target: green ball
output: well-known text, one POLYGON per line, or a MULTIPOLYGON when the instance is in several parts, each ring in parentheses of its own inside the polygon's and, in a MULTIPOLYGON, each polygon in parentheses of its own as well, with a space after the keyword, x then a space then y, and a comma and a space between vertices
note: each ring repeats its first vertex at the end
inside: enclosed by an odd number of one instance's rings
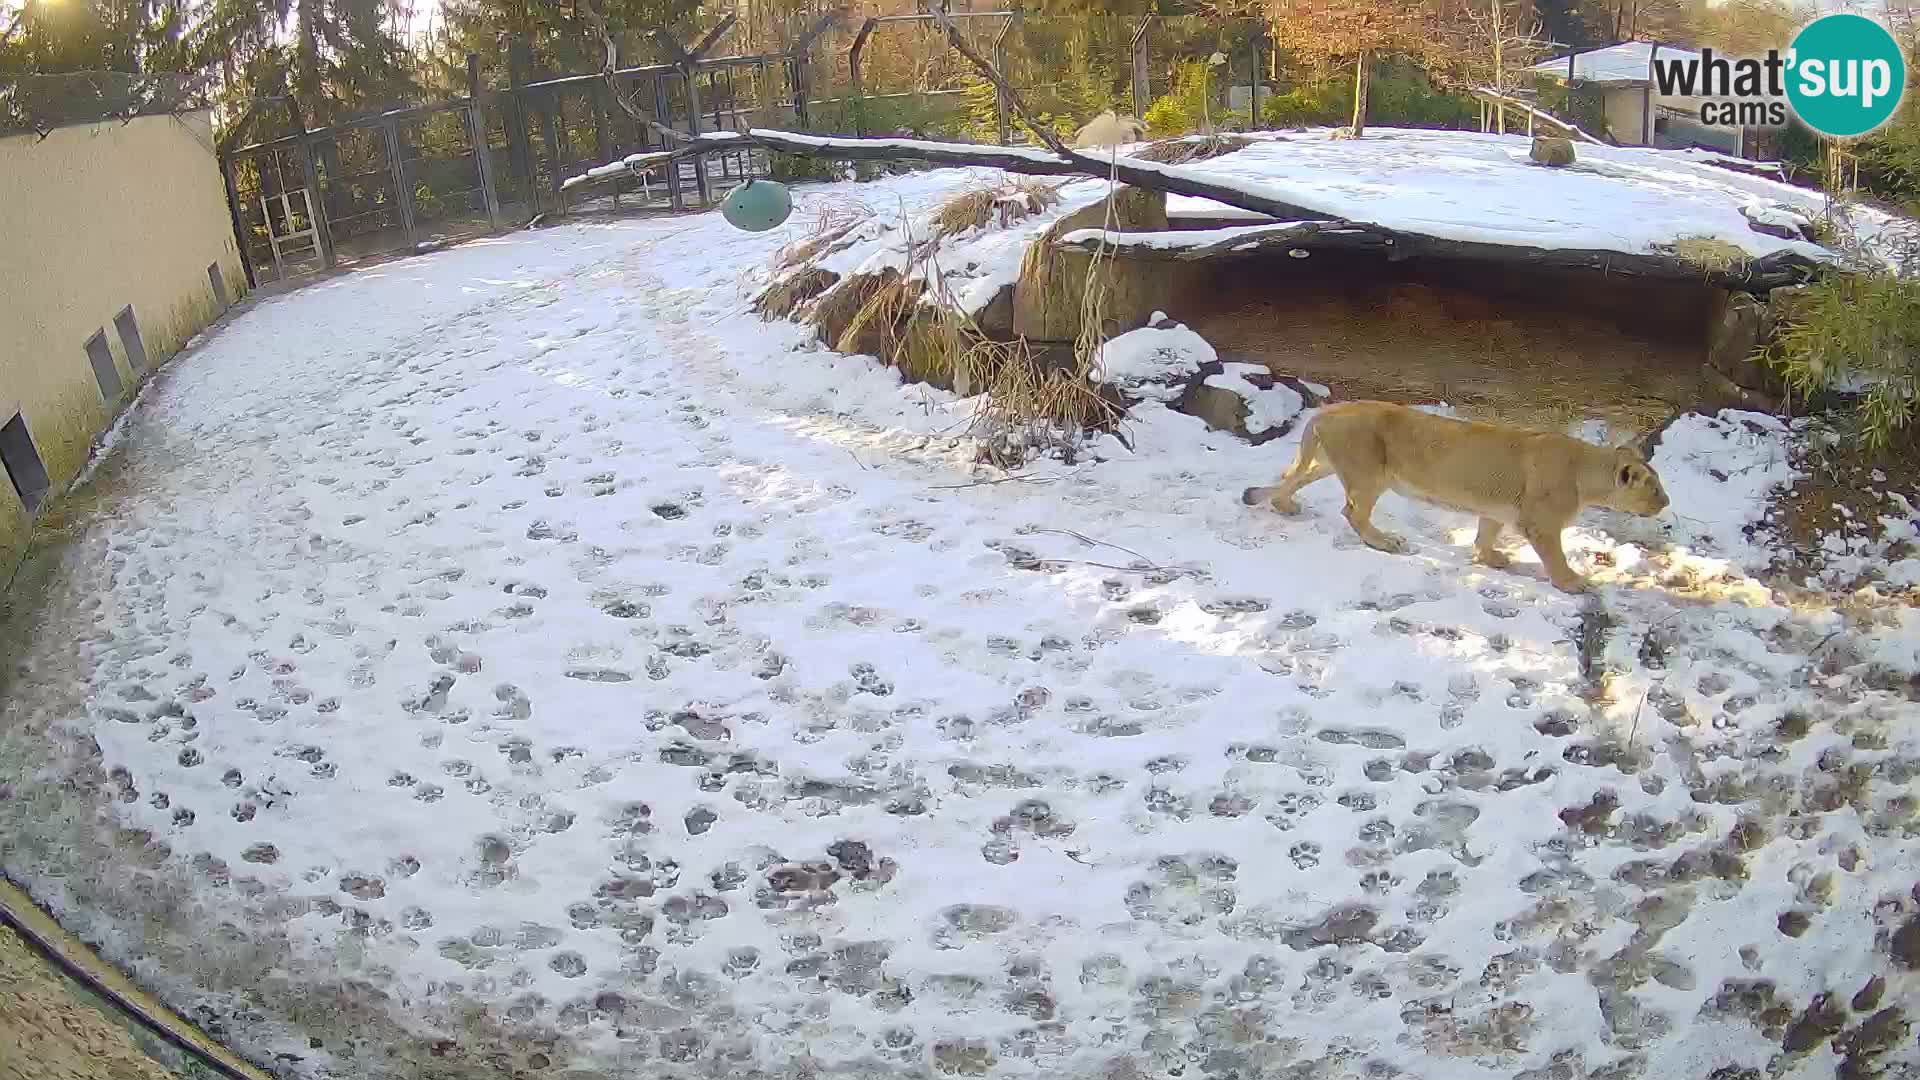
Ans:
POLYGON ((762 179, 752 179, 731 190, 722 203, 721 211, 726 221, 735 227, 750 232, 763 232, 779 226, 787 220, 792 210, 792 200, 784 184, 762 179))

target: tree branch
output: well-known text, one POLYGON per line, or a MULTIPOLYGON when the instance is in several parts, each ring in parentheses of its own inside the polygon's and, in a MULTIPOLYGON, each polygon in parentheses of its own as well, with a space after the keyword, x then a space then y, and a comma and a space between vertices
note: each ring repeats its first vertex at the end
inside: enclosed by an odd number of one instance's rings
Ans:
POLYGON ((1074 157, 1051 129, 1037 122, 1022 100, 1000 72, 968 45, 959 32, 957 25, 942 7, 930 8, 930 12, 946 34, 950 45, 975 67, 1003 95, 1015 111, 1037 138, 1057 155, 1070 160, 1074 157))

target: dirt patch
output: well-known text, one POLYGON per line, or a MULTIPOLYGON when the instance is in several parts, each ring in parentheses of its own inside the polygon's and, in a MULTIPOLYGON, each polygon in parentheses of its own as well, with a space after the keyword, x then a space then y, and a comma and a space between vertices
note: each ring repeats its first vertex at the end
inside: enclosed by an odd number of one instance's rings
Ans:
POLYGON ((179 1075, 144 1051, 132 1033, 90 994, 56 970, 11 930, 0 926, 0 1017, 0 1080, 172 1080, 179 1075))
POLYGON ((1274 371, 1328 384, 1338 399, 1371 398, 1407 402, 1446 401, 1468 416, 1557 430, 1592 416, 1619 428, 1642 433, 1702 399, 1704 343, 1713 290, 1683 283, 1661 283, 1426 260, 1395 264, 1370 256, 1319 251, 1308 258, 1213 261, 1182 290, 1177 313, 1229 360, 1267 364, 1274 371))
MULTIPOLYGON (((1822 546, 1827 537, 1840 537, 1871 550, 1885 549, 1879 564, 1920 556, 1912 543, 1899 539, 1886 542, 1883 517, 1911 517, 1914 508, 1920 508, 1920 439, 1910 438, 1880 451, 1869 450, 1859 438, 1818 429, 1807 438, 1796 441, 1794 466, 1804 475, 1775 500, 1772 521, 1785 563, 1780 570, 1800 583, 1825 568, 1829 556, 1822 546)), ((1833 588, 1852 589, 1864 581, 1828 581, 1833 588)))

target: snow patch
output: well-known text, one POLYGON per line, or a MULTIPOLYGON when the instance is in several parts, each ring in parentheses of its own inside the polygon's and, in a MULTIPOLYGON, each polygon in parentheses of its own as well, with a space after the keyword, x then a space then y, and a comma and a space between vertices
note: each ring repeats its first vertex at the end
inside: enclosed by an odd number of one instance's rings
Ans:
POLYGON ((1665 430, 1651 460, 1669 497, 1672 539, 1700 551, 1713 552, 1749 569, 1762 569, 1772 557, 1760 528, 1772 497, 1800 476, 1790 463, 1789 445, 1792 429, 1779 419, 1764 413, 1725 410, 1715 415, 1685 414, 1675 419, 1665 430))

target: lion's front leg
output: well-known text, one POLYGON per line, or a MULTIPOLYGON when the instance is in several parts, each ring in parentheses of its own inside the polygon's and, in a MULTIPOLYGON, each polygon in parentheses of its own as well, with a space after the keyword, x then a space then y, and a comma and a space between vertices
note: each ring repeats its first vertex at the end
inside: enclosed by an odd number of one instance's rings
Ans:
POLYGON ((1478 528, 1474 544, 1474 558, 1483 565, 1495 568, 1506 568, 1510 562, 1509 557, 1497 549, 1497 543, 1504 526, 1501 521, 1483 516, 1479 519, 1478 528))
POLYGON ((1567 562, 1562 544, 1563 523, 1548 524, 1537 522, 1522 522, 1521 530, 1539 556, 1550 580, 1555 586, 1569 593, 1585 592, 1587 582, 1584 577, 1573 570, 1567 562))

